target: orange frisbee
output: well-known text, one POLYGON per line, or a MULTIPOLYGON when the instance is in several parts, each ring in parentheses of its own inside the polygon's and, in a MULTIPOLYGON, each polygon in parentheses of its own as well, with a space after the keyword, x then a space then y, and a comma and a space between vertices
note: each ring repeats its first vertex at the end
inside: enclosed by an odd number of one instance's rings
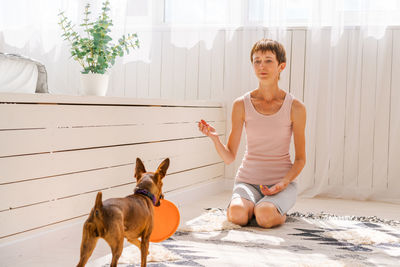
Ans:
POLYGON ((159 242, 163 241, 167 239, 174 234, 177 229, 179 225, 180 220, 180 216, 178 208, 171 202, 165 199, 161 199, 158 207, 154 206, 154 224, 152 233, 150 237, 150 242, 159 242))

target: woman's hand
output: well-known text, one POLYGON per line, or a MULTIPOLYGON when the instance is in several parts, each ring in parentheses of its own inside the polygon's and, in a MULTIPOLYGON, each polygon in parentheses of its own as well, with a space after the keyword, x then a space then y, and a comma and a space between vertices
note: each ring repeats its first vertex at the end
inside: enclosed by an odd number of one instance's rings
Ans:
POLYGON ((264 185, 260 185, 260 188, 261 192, 265 195, 273 195, 278 193, 284 190, 290 183, 290 182, 284 180, 270 187, 264 185))
POLYGON ((203 120, 202 120, 198 123, 198 127, 201 132, 205 135, 211 137, 209 138, 214 139, 218 138, 218 134, 215 129, 214 127, 213 127, 203 120))

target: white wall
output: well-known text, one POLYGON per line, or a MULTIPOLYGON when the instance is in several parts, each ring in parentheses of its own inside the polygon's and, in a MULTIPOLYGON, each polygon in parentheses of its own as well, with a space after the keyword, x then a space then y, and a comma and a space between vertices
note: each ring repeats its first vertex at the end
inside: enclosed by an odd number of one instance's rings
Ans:
MULTIPOLYGON (((391 201, 400 202, 400 193, 396 190, 400 185, 400 166, 397 162, 400 155, 400 109, 396 103, 400 96, 400 28, 388 28, 380 40, 365 36, 358 28, 347 28, 336 42, 332 37, 333 33, 328 29, 310 31, 303 29, 289 29, 278 39, 286 46, 288 63, 280 84, 282 88, 292 93, 306 104, 308 117, 307 126, 307 164, 299 178, 300 190, 305 196, 323 195, 337 197, 391 201)), ((172 31, 168 28, 138 31, 138 35, 151 42, 150 63, 139 61, 123 64, 123 60, 118 60, 111 73, 110 96, 126 96, 144 98, 159 98, 188 100, 201 99, 224 101, 227 107, 227 132, 230 128, 230 105, 235 98, 256 87, 257 83, 251 69, 249 54, 252 44, 258 39, 271 36, 271 32, 264 28, 249 27, 245 28, 218 30, 215 38, 211 44, 201 42, 185 48, 176 46, 172 39, 189 40, 190 35, 196 37, 216 34, 214 29, 185 29, 172 31)), ((39 50, 24 48, 21 52, 45 62, 49 75, 49 88, 52 93, 69 94, 78 94, 79 81, 78 76, 79 66, 69 58, 68 50, 54 51, 41 55, 39 50), (54 61, 57 52, 62 54, 61 60, 54 61)), ((240 162, 240 154, 237 161, 226 169, 226 176, 233 177, 240 162)), ((244 150, 243 141, 240 152, 244 150)))

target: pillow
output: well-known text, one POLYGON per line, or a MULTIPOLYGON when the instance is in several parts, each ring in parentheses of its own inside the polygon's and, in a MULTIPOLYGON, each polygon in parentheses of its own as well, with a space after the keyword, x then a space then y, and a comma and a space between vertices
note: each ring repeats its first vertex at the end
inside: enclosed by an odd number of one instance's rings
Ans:
POLYGON ((47 73, 44 65, 36 61, 19 55, 11 54, 0 53, 0 92, 27 93, 48 93, 47 82, 47 73))

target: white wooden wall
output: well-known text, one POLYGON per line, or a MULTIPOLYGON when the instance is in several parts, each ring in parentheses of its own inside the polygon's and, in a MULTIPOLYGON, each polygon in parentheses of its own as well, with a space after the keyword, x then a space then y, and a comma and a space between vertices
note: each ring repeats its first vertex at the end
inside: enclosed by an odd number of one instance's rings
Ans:
POLYGON ((305 71, 303 93, 303 98, 308 110, 307 141, 307 155, 308 161, 300 179, 304 195, 312 196, 317 195, 359 199, 371 199, 394 202, 400 202, 400 171, 398 161, 400 154, 400 110, 397 103, 400 95, 400 83, 398 79, 400 72, 399 54, 400 50, 400 29, 388 30, 381 40, 363 36, 360 30, 349 29, 345 31, 335 45, 331 45, 331 33, 328 29, 314 36, 310 32, 306 33, 305 58, 305 71))
POLYGON ((122 197, 132 193, 135 186, 134 163, 137 156, 142 159, 148 171, 154 171, 163 159, 169 157, 171 161, 163 187, 165 193, 188 187, 192 185, 224 177, 224 166, 214 149, 212 143, 197 130, 197 122, 201 118, 211 121, 221 133, 225 133, 225 111, 219 102, 148 100, 141 100, 129 98, 115 98, 12 94, 0 94, 0 243, 8 237, 87 215, 94 204, 96 193, 102 191, 105 199, 111 197, 122 197))
MULTIPOLYGON (((400 28, 387 28, 383 38, 378 40, 367 36, 359 28, 346 28, 338 40, 331 39, 335 35, 328 29, 312 30, 300 29, 289 29, 279 35, 265 28, 253 27, 234 29, 174 29, 158 27, 150 30, 139 30, 138 34, 143 37, 142 46, 150 49, 150 64, 143 61, 132 61, 124 64, 123 60, 118 61, 111 74, 110 96, 188 100, 204 99, 226 102, 227 118, 230 118, 231 104, 234 99, 257 86, 257 82, 252 72, 249 57, 250 48, 255 41, 263 37, 276 38, 286 46, 288 64, 281 78, 280 86, 306 103, 308 117, 306 134, 307 164, 299 178, 300 192, 305 196, 323 195, 327 196, 400 202, 400 166, 398 162, 400 155, 400 109, 397 102, 400 97, 400 28), (187 47, 175 45, 174 39, 186 40, 216 34, 210 47, 201 41, 187 47)), ((79 66, 70 59, 67 48, 42 55, 39 49, 26 48, 12 51, 31 55, 45 63, 49 73, 49 88, 52 93, 78 94, 79 81, 78 76, 79 66)), ((235 163, 226 168, 226 176, 233 178, 244 150, 244 139, 235 163)), ((227 120, 226 130, 230 132, 230 121, 227 120)))

